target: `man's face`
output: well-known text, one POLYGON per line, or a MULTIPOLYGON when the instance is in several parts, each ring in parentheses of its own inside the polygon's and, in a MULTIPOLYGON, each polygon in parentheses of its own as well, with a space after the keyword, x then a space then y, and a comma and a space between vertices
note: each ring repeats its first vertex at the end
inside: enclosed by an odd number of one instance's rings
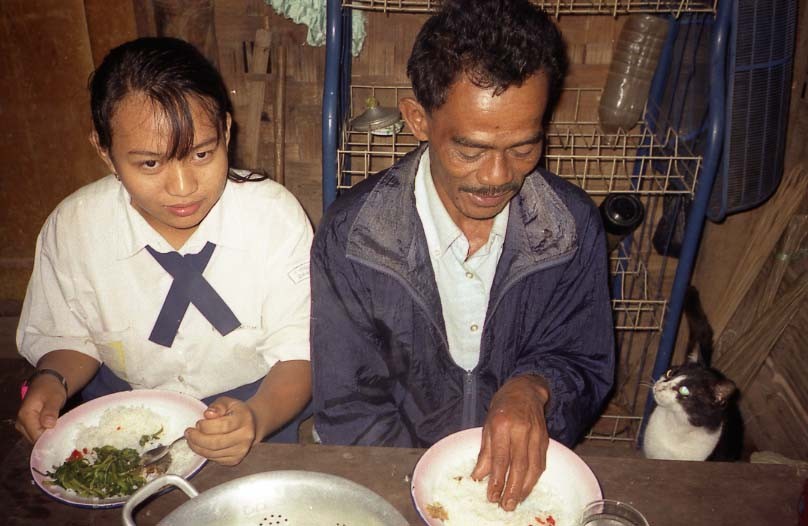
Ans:
MULTIPOLYGON (((429 114, 424 112, 419 122, 414 123, 412 117, 407 119, 417 138, 429 142, 430 164, 432 176, 439 196, 454 222, 466 233, 468 228, 475 229, 481 221, 489 223, 520 190, 525 178, 536 166, 541 156, 544 136, 543 119, 548 100, 548 81, 542 72, 530 77, 520 86, 512 86, 499 95, 494 95, 494 89, 483 89, 476 86, 463 76, 452 86, 443 105, 429 114)), ((402 107, 406 118, 409 112, 402 107)))

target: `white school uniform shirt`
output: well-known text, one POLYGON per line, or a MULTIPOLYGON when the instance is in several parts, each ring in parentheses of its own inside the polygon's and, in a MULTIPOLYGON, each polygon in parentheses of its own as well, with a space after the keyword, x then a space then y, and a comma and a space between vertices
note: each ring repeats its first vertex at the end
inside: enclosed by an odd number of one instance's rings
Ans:
POLYGON ((127 191, 112 175, 84 187, 65 199, 48 218, 37 240, 35 262, 17 330, 18 351, 33 365, 50 350, 67 349, 78 351, 105 363, 115 374, 136 388, 158 388, 181 392, 202 399, 261 379, 277 361, 309 358, 310 285, 309 280, 309 256, 312 228, 300 204, 284 187, 271 181, 238 183, 228 180, 222 196, 178 253, 198 253, 209 240, 217 245, 203 275, 239 319, 241 326, 223 337, 191 303, 187 309, 171 348, 161 346, 148 340, 173 279, 144 248, 149 245, 160 253, 174 250, 131 205, 127 191))
POLYGON ((432 266, 438 287, 451 357, 457 365, 471 371, 478 363, 483 329, 491 288, 502 251, 507 227, 509 204, 496 216, 487 243, 468 258, 469 244, 468 239, 450 217, 436 191, 429 164, 429 150, 425 149, 420 159, 414 185, 417 212, 423 225, 432 266))

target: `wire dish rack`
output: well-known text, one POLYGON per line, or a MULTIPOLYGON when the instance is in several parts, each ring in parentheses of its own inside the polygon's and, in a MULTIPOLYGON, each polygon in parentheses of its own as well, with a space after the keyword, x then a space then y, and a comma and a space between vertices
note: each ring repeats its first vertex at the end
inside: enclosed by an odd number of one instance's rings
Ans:
MULTIPOLYGON (((546 148, 543 164, 550 171, 576 184, 593 196, 604 196, 615 191, 647 195, 693 194, 701 164, 701 157, 692 153, 672 128, 655 133, 644 118, 632 130, 606 134, 599 129, 597 117, 597 108, 602 89, 598 88, 566 88, 563 92, 546 133, 546 148)), ((364 178, 390 166, 418 145, 418 141, 406 127, 389 135, 378 135, 368 131, 357 132, 346 126, 342 132, 342 139, 337 153, 338 173, 337 189, 346 189, 364 178)), ((353 85, 350 89, 350 118, 356 117, 361 111, 361 102, 373 96, 382 106, 396 107, 400 98, 412 96, 410 86, 353 85)))
MULTIPOLYGON (((564 14, 585 15, 610 15, 614 16, 635 13, 665 13, 677 16, 684 12, 700 12, 715 13, 718 0, 561 0, 532 0, 535 4, 541 7, 546 11, 557 16, 564 14)), ((436 0, 343 0, 342 6, 361 10, 397 13, 427 13, 435 11, 440 2, 436 0)))

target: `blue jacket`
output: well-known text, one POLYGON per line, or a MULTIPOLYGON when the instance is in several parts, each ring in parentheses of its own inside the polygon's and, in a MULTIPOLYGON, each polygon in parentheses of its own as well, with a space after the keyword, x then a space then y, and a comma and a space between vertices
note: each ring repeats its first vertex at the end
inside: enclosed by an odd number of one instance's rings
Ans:
POLYGON ((521 191, 511 202, 506 238, 492 287, 484 325, 478 365, 470 372, 456 365, 450 356, 439 295, 423 229, 415 207, 414 180, 422 147, 401 159, 397 164, 355 186, 329 208, 316 235, 312 251, 312 336, 313 398, 316 430, 324 443, 416 447, 426 447, 454 431, 482 425, 492 396, 508 379, 521 374, 538 374, 548 381, 551 393, 546 413, 550 436, 571 447, 597 416, 614 380, 614 337, 608 289, 606 243, 596 206, 581 189, 539 168, 527 178, 521 191))

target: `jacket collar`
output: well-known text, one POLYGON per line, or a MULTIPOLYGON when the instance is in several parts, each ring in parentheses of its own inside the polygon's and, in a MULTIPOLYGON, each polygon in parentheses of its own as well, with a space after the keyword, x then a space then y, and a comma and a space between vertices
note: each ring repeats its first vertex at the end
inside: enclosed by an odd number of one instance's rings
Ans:
MULTIPOLYGON (((377 180, 358 213, 348 235, 347 257, 396 274, 420 293, 430 297, 437 293, 423 229, 415 207, 414 182, 419 160, 427 146, 423 145, 404 157, 377 180)), ((562 260, 577 247, 575 223, 572 214, 545 178, 545 172, 538 168, 527 177, 521 191, 511 202, 507 231, 503 253, 493 288, 506 284, 537 267, 551 266, 554 261, 562 260)))

